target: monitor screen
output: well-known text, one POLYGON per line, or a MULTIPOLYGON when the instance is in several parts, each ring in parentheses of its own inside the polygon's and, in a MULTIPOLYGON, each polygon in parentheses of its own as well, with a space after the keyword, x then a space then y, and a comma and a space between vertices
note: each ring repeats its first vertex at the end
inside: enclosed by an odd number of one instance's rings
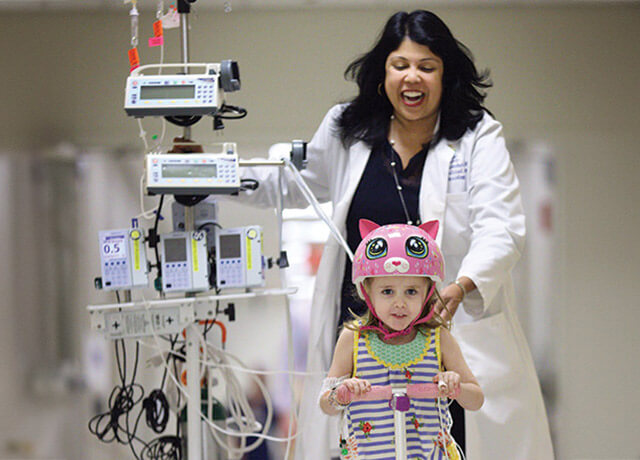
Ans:
POLYGON ((162 167, 162 174, 163 178, 217 178, 217 164, 181 164, 177 165, 173 164, 164 164, 162 167))
POLYGON ((229 234, 227 235, 220 235, 219 239, 220 243, 220 259, 241 258, 241 234, 229 234))
POLYGON ((151 86, 141 86, 140 91, 140 100, 159 99, 191 99, 195 97, 195 85, 176 85, 158 86, 155 85, 151 86))
POLYGON ((187 255, 186 238, 168 238, 164 240, 164 254, 166 263, 177 262, 183 262, 187 261, 187 255))

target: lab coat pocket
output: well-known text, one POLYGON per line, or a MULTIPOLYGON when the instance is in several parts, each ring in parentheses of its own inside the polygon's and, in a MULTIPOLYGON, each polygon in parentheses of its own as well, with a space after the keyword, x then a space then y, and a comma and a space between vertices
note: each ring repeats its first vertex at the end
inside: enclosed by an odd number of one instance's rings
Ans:
POLYGON ((522 364, 517 360, 518 352, 513 332, 504 313, 500 313, 493 316, 469 323, 454 327, 453 334, 459 343, 464 357, 471 370, 477 379, 486 396, 499 393, 519 383, 523 374, 522 364))
POLYGON ((466 191, 459 193, 451 193, 447 194, 445 207, 444 224, 445 233, 443 237, 442 245, 442 249, 445 254, 466 254, 468 250, 470 241, 471 231, 469 224, 469 216, 468 195, 466 191))

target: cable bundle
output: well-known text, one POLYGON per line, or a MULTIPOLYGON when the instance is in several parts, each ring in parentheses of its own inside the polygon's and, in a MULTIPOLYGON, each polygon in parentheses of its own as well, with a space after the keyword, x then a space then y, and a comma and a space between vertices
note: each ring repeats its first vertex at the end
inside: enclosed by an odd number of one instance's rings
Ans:
MULTIPOLYGON (((135 382, 139 357, 139 343, 136 344, 133 373, 130 382, 127 382, 126 351, 124 340, 117 340, 115 344, 116 358, 120 380, 120 384, 113 389, 109 397, 108 410, 93 417, 88 424, 90 432, 103 442, 108 443, 115 441, 124 445, 128 445, 137 460, 182 460, 182 448, 179 436, 162 436, 149 443, 144 442, 137 434, 139 422, 144 414, 147 426, 156 433, 161 433, 165 431, 169 420, 169 404, 162 389, 153 390, 145 399, 143 387, 135 382), (140 404, 140 410, 134 422, 131 418, 132 412, 140 404), (142 448, 139 456, 136 452, 134 442, 141 444, 142 448)), ((172 348, 175 344, 175 340, 171 340, 172 348)))

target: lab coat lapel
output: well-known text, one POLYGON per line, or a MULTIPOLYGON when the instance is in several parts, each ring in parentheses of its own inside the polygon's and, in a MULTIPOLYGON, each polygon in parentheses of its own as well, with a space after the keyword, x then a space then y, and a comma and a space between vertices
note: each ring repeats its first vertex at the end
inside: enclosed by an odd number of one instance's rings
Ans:
MULTIPOLYGON (((444 228, 444 221, 448 181, 449 167, 454 153, 454 149, 448 141, 442 140, 428 152, 423 172, 420 193, 420 214, 422 223, 437 219, 440 223, 440 229, 444 228)), ((442 244, 442 236, 444 232, 439 231, 436 238, 436 242, 440 247, 442 244)))
POLYGON ((363 174, 371 151, 369 147, 363 142, 358 142, 349 149, 348 166, 346 173, 342 180, 338 194, 335 198, 334 222, 338 225, 344 236, 346 233, 346 220, 349 208, 358 185, 363 174))

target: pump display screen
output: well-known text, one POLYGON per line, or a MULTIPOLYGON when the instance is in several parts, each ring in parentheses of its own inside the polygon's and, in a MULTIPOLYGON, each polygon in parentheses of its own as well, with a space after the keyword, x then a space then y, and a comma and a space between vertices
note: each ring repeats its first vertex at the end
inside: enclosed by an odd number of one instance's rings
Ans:
POLYGON ((182 165, 162 164, 162 178, 217 178, 217 164, 187 165, 182 165))
POLYGON ((166 263, 177 262, 183 262, 187 260, 186 245, 186 238, 168 238, 164 240, 164 249, 165 261, 166 263))
POLYGON ((114 236, 107 236, 104 240, 102 246, 102 255, 105 260, 117 259, 126 256, 125 247, 125 235, 116 235, 114 236))
POLYGON ((141 86, 140 91, 140 99, 142 100, 173 99, 191 99, 195 97, 195 85, 168 85, 166 86, 141 86))
POLYGON ((229 235, 219 235, 220 247, 220 256, 222 259, 237 258, 241 258, 241 235, 237 234, 233 234, 229 235))

